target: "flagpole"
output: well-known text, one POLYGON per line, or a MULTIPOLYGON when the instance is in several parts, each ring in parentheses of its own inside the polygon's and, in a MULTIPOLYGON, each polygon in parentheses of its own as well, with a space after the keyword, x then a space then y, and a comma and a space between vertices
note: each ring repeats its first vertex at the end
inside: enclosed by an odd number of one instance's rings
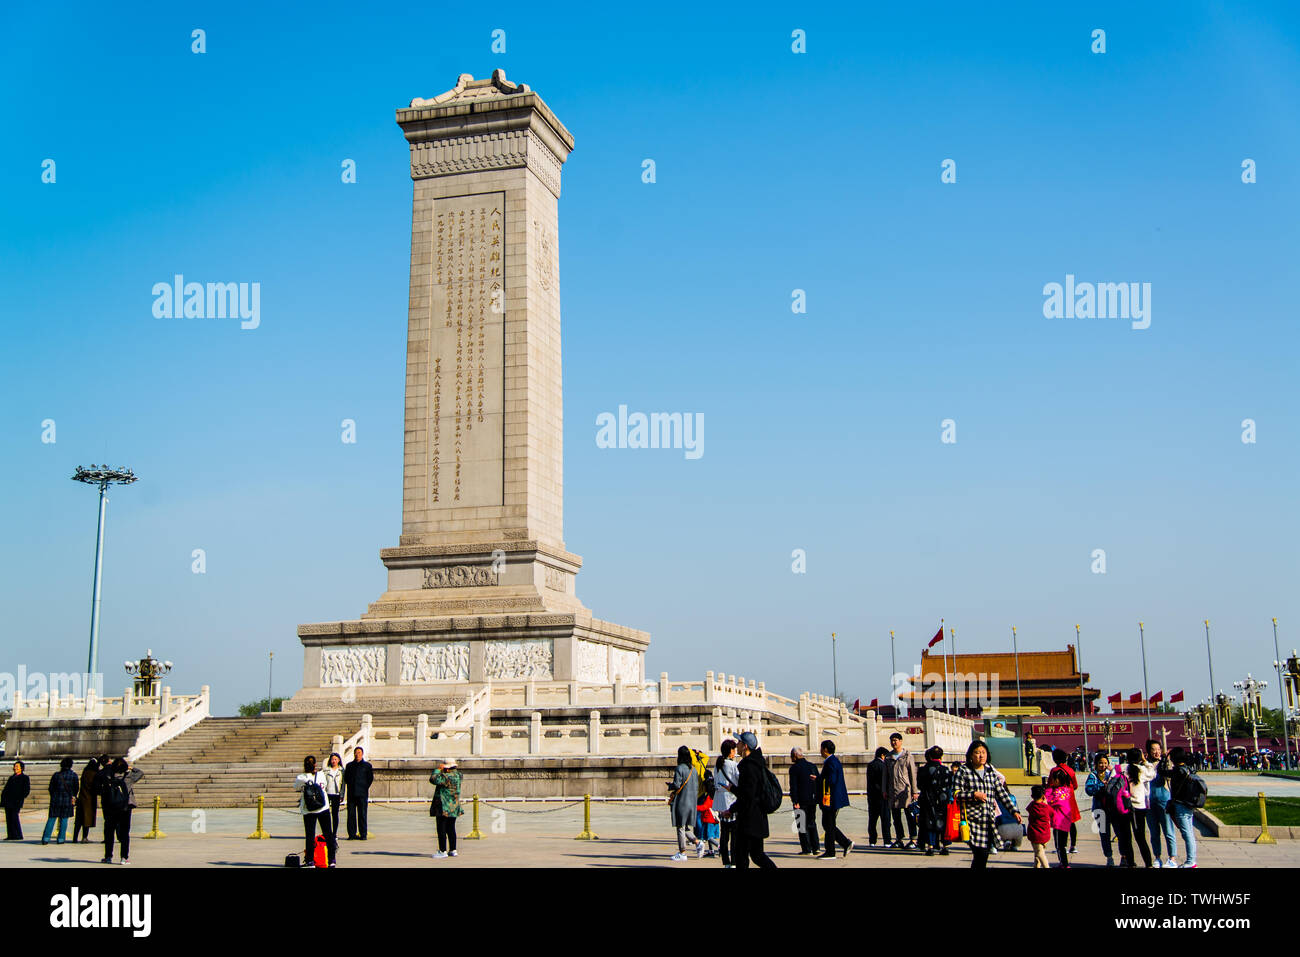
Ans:
POLYGON ((1275 666, 1277 670, 1279 681, 1280 712, 1284 734, 1284 757, 1283 766, 1286 770, 1291 768, 1291 756, 1285 690, 1283 686, 1282 670, 1284 663, 1280 655, 1277 636, 1277 620, 1275 616, 1272 620, 1275 653, 1275 666))
POLYGON ((1153 738, 1152 721, 1150 707, 1151 707, 1148 683, 1143 622, 1139 621, 1141 655, 1142 659, 1144 681, 1143 692, 1145 700, 1145 706, 1147 714, 1148 732, 1148 739, 1153 738))
POLYGON ((955 643, 955 630, 949 626, 949 633, 952 646, 953 676, 953 688, 954 712, 959 716, 961 712, 961 699, 959 695, 957 679, 958 674, 956 670, 958 665, 955 643))
POLYGON ((890 631, 891 645, 891 688, 897 672, 895 657, 895 634, 893 630, 890 631))
POLYGON ((1013 642, 1013 652, 1015 663, 1016 672, 1017 706, 1018 709, 1022 707, 1021 693, 1020 672, 1018 653, 1018 648, 1016 634, 1016 626, 1011 627, 1013 642))
POLYGON ((1216 748, 1219 758, 1219 765, 1222 766, 1222 761, 1224 748, 1220 741, 1220 725, 1215 687, 1212 658, 1209 626, 1209 622, 1207 618, 1204 622, 1207 646, 1207 658, 1211 687, 1210 701, 1213 708, 1214 718, 1214 727, 1216 738, 1216 748))
POLYGON ((1080 688, 1081 710, 1083 714, 1083 729, 1085 756, 1091 756, 1088 744, 1088 731, 1087 726, 1089 717, 1084 682, 1084 674, 1082 665, 1081 646, 1080 625, 1076 623, 1076 660, 1080 677, 1080 688))
POLYGON ((948 674, 948 642, 944 640, 943 632, 945 619, 941 618, 940 638, 943 649, 943 672, 944 712, 949 714, 949 707, 948 684, 947 680, 948 674))

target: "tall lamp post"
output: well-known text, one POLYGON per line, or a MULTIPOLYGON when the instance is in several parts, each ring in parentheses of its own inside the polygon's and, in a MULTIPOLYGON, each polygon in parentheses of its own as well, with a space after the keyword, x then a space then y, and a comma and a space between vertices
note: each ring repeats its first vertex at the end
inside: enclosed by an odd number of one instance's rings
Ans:
MULTIPOLYGON (((1210 702, 1217 704, 1211 647, 1209 622, 1207 618, 1204 622, 1207 650, 1207 658, 1210 681, 1210 702)), ((1218 717, 1219 711, 1216 705, 1214 710, 1216 747, 1219 753, 1220 765, 1222 764, 1223 749, 1219 742, 1219 721, 1218 717)))
POLYGON ((1258 758, 1258 728, 1262 714, 1261 691, 1267 687, 1267 682, 1254 679, 1252 674, 1248 673, 1245 679, 1233 683, 1234 688, 1241 692, 1240 696, 1244 720, 1248 722, 1251 727, 1255 753, 1258 758))
POLYGON ((832 640, 833 662, 833 685, 834 695, 837 700, 839 699, 837 672, 836 647, 836 633, 832 632, 831 635, 832 640))
POLYGON ((99 501, 89 648, 87 671, 89 682, 95 683, 97 674, 99 626, 102 582, 102 561, 107 501, 106 490, 111 485, 130 485, 138 480, 131 469, 112 469, 105 466, 93 465, 89 468, 78 466, 71 478, 85 484, 99 486, 99 501))
POLYGON ((274 652, 270 651, 268 661, 268 682, 267 711, 273 710, 272 699, 272 686, 273 662, 274 652))
POLYGON ((1287 679, 1284 675, 1288 664, 1281 659, 1279 650, 1277 634, 1277 620, 1275 616, 1272 620, 1275 654, 1274 667, 1277 672, 1279 684, 1279 693, 1281 712, 1281 722, 1283 726, 1284 738, 1284 749, 1283 768, 1291 769, 1290 739, 1288 723, 1287 690, 1287 679))

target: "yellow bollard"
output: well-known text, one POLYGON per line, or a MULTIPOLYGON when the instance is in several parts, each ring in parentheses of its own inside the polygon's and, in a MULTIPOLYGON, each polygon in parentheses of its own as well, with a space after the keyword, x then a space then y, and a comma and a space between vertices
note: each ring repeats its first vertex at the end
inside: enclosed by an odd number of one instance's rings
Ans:
POLYGON ((466 835, 465 839, 471 839, 475 840, 482 839, 482 835, 479 829, 479 795, 475 793, 472 799, 472 829, 470 834, 466 835))
POLYGON ((272 836, 263 828, 264 816, 264 808, 265 796, 260 794, 257 798, 257 811, 256 828, 255 832, 249 835, 247 839, 268 839, 272 836))
POLYGON ((1276 844, 1276 840, 1270 834, 1268 827, 1266 812, 1265 795, 1263 792, 1258 792, 1258 796, 1261 824, 1261 832, 1254 842, 1257 844, 1276 844))
POLYGON ((149 832, 143 835, 143 839, 158 839, 165 838, 166 834, 160 830, 159 823, 161 800, 160 796, 155 795, 153 802, 152 828, 149 832))
POLYGON ((584 824, 583 831, 574 839, 581 840, 597 840, 598 836, 593 833, 591 827, 591 794, 584 794, 584 824))

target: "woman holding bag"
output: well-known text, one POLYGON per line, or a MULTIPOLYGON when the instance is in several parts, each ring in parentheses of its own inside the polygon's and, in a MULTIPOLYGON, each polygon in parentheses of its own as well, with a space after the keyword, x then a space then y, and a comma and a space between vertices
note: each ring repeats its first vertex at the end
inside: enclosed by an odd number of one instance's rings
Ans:
MULTIPOLYGON (((998 815, 998 801, 1011 808, 1015 807, 1014 799, 990 764, 987 745, 981 740, 975 740, 968 749, 965 764, 956 772, 954 783, 954 796, 969 830, 968 840, 973 853, 972 868, 985 868, 994 841, 998 839, 995 821, 998 815)), ((1018 811, 1013 811, 1014 820, 1021 822, 1021 816, 1018 811)))
POLYGON ((432 857, 439 859, 458 856, 456 833, 456 820, 464 812, 459 801, 462 779, 454 758, 441 762, 439 769, 431 773, 429 781, 436 786, 429 813, 436 818, 438 850, 432 857))

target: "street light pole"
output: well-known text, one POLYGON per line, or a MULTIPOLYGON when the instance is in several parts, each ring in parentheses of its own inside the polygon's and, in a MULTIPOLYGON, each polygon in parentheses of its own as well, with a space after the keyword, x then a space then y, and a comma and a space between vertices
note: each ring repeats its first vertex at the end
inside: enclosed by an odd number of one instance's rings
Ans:
POLYGON ((1143 690, 1148 727, 1148 740, 1153 739, 1152 722, 1150 709, 1151 705, 1150 702, 1145 651, 1144 629, 1143 622, 1139 621, 1141 655, 1142 659, 1144 681, 1143 690))
POLYGON ((1277 636, 1277 620, 1275 616, 1272 620, 1275 651, 1275 658, 1274 665, 1278 675, 1281 720, 1284 734, 1284 755, 1283 766, 1287 769, 1291 768, 1290 743, 1285 690, 1284 686, 1283 669, 1284 665, 1280 655, 1277 636))
POLYGON ((839 699, 837 672, 836 647, 836 633, 831 633, 832 640, 833 662, 833 683, 834 695, 837 700, 839 699))
POLYGON ((268 684, 267 707, 268 712, 273 710, 272 699, 272 687, 273 661, 274 653, 269 651, 268 668, 268 684))
POLYGON ((87 670, 88 686, 93 685, 102 693, 97 680, 98 668, 99 624, 102 589, 102 564, 107 501, 106 490, 112 484, 129 485, 138 480, 131 469, 121 470, 92 465, 89 469, 78 466, 72 476, 73 480, 99 487, 99 500, 92 598, 92 609, 87 670))
POLYGON ((1219 716, 1218 702, 1216 696, 1211 647, 1209 620, 1204 620, 1207 648, 1207 658, 1211 687, 1210 701, 1214 704, 1214 729, 1216 737, 1216 748, 1218 752, 1220 765, 1222 766, 1223 746, 1220 742, 1220 728, 1221 722, 1219 716))

